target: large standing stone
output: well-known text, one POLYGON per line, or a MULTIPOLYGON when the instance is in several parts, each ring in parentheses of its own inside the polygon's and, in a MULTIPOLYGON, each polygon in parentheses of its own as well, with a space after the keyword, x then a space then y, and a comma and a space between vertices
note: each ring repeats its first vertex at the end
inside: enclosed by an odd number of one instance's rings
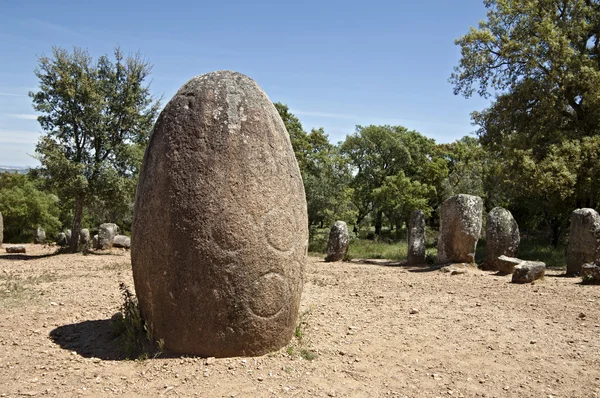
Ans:
POLYGON ((3 241, 3 220, 2 213, 0 213, 0 247, 2 247, 3 241))
POLYGON ((132 260, 134 281, 142 313, 157 339, 162 339, 167 350, 172 352, 217 357, 263 354, 286 345, 293 335, 298 312, 308 245, 308 228, 306 202, 301 176, 285 126, 270 100, 252 79, 236 72, 220 71, 193 78, 181 88, 161 112, 153 131, 145 154, 137 191, 132 232, 132 260))
POLYGON ((446 200, 442 205, 440 221, 440 232, 438 238, 438 251, 436 263, 443 264, 451 262, 456 263, 474 263, 474 258, 477 242, 481 231, 482 221, 483 201, 480 197, 470 195, 460 194, 446 200))
POLYGON ((86 247, 89 245, 91 238, 89 229, 85 228, 84 228, 80 230, 79 242, 82 246, 86 247))
POLYGON ((501 256, 514 257, 517 256, 520 237, 518 225, 516 221, 513 217, 510 211, 501 207, 496 207, 488 213, 486 223, 486 256, 484 269, 491 270, 500 270, 500 261, 497 259, 501 256))
POLYGON ((64 247, 68 245, 67 237, 65 233, 63 232, 59 232, 57 238, 57 244, 62 247, 64 247))
POLYGON ((40 227, 38 227, 35 232, 34 235, 34 243, 37 244, 41 244, 46 243, 46 235, 44 230, 40 227))
POLYGON ((408 265, 421 265, 426 263, 425 227, 425 214, 420 210, 415 210, 411 216, 408 234, 408 265))
POLYGON ((342 261, 346 255, 349 247, 349 234, 347 226, 344 221, 336 221, 330 231, 327 249, 327 256, 324 260, 330 262, 342 261))
POLYGON ((586 208, 574 210, 571 217, 571 222, 569 234, 569 239, 567 251, 567 275, 576 275, 581 272, 581 268, 584 263, 590 263, 599 260, 600 240, 600 216, 594 209, 586 208))
POLYGON ((130 249, 129 248, 131 247, 131 242, 130 238, 124 235, 116 235, 114 238, 113 243, 113 247, 130 249))
POLYGON ((583 283, 589 283, 591 282, 596 283, 600 282, 600 263, 587 263, 582 265, 581 274, 583 283))
POLYGON ((119 228, 116 224, 112 223, 104 223, 99 226, 98 236, 98 240, 97 244, 96 249, 105 250, 111 248, 113 245, 114 238, 119 232, 119 228))

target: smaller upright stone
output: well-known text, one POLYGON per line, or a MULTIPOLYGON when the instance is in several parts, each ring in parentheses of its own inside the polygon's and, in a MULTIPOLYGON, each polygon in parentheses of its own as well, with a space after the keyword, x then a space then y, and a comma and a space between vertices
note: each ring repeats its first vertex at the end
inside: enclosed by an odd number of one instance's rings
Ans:
POLYGON ((89 229, 85 228, 83 229, 81 229, 80 234, 79 241, 82 246, 88 246, 88 245, 90 241, 90 234, 89 229))
POLYGON ((35 232, 34 235, 34 243, 37 244, 42 244, 46 243, 46 235, 44 230, 40 227, 38 227, 35 232))
POLYGON ((113 245, 114 237, 119 233, 119 229, 117 225, 113 223, 104 223, 100 225, 98 235, 98 242, 96 248, 103 250, 111 248, 113 245))
POLYGON ((330 262, 342 261, 346 255, 349 247, 349 234, 347 226, 344 221, 336 221, 330 231, 327 249, 327 256, 324 260, 330 262))
POLYGON ((530 283, 544 276, 546 267, 545 263, 536 261, 522 261, 519 265, 515 266, 512 278, 512 283, 530 283))
POLYGON ((514 273, 514 268, 525 260, 520 259, 503 255, 498 257, 496 262, 497 266, 497 270, 503 273, 510 274, 514 273))
POLYGON ((68 244, 70 244, 72 236, 72 231, 69 229, 67 229, 66 234, 65 232, 67 243, 68 244))
POLYGON ((474 259, 477 242, 480 235, 482 223, 483 201, 480 197, 464 194, 460 194, 446 200, 442 205, 440 221, 440 232, 438 238, 438 252, 436 261, 438 264, 455 263, 474 263, 474 259))
POLYGON ((130 238, 124 235, 116 235, 114 238, 113 243, 113 247, 130 249, 129 248, 131 247, 131 242, 130 238))
POLYGON ((516 221, 510 211, 501 207, 496 207, 490 211, 487 216, 486 229, 486 256, 484 269, 491 270, 499 270, 500 264, 498 258, 503 255, 509 257, 516 257, 520 240, 519 228, 516 221))
POLYGON ((68 245, 66 234, 62 232, 61 231, 58 235, 57 240, 57 245, 64 247, 68 245))
POLYGON ((586 263, 590 263, 600 259, 599 257, 600 243, 600 216, 594 209, 586 208, 574 210, 571 217, 571 223, 569 233, 569 241, 567 251, 567 269, 566 273, 569 275, 576 275, 580 273, 582 265, 586 263))
POLYGON ((94 248, 98 248, 98 234, 97 234, 93 236, 92 241, 92 247, 94 248))
POLYGON ((3 220, 2 213, 0 213, 0 247, 2 247, 3 241, 3 220))
POLYGON ((26 253, 26 248, 23 246, 8 246, 5 248, 6 252, 7 253, 11 254, 20 253, 26 253))
POLYGON ((421 265, 426 263, 425 227, 425 214, 420 210, 415 210, 412 214, 409 225, 408 244, 408 265, 421 265))
POLYGON ((600 267, 598 263, 587 263, 582 266, 581 273, 583 283, 587 282, 600 283, 600 267))

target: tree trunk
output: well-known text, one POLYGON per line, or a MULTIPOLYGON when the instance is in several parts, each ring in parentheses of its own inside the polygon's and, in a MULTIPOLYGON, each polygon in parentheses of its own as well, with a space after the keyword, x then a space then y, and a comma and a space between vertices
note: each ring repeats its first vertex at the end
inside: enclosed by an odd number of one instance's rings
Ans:
POLYGON ((552 238, 552 244, 555 249, 558 245, 561 233, 561 223, 559 218, 557 217, 553 217, 550 223, 551 227, 552 238))
POLYGON ((382 211, 377 211, 376 215, 375 226, 375 235, 378 236, 379 236, 382 228, 382 215, 383 215, 382 211))
POLYGON ((70 244, 70 250, 73 254, 78 251, 80 234, 81 228, 81 224, 83 213, 83 207, 84 197, 79 195, 76 200, 75 205, 73 222, 71 239, 70 244))

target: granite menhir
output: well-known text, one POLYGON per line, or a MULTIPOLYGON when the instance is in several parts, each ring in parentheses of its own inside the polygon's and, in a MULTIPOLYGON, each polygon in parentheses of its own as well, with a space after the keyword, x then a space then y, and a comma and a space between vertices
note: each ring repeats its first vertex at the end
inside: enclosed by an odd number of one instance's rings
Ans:
POLYGON ((308 246, 308 225, 306 201, 302 180, 287 131, 274 105, 256 83, 245 75, 230 71, 219 71, 195 77, 180 88, 161 113, 154 127, 143 161, 135 203, 131 248, 134 282, 142 313, 157 340, 163 339, 165 349, 170 352, 219 357, 263 354, 284 347, 293 335, 298 313, 308 246))

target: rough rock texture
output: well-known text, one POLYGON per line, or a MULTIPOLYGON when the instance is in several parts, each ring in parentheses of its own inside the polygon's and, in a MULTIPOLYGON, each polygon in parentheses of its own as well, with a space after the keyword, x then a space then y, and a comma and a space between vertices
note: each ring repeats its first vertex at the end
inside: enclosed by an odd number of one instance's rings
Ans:
POLYGON ((68 245, 66 234, 62 232, 59 232, 57 238, 57 245, 64 247, 68 245))
POLYGON ((116 235, 114 238, 113 243, 113 247, 121 248, 125 248, 129 249, 131 246, 131 239, 128 237, 124 235, 116 235))
POLYGON ((600 216, 594 209, 584 208, 573 211, 571 218, 571 223, 569 233, 569 240, 567 252, 567 269, 566 273, 569 275, 576 275, 581 272, 581 268, 584 263, 590 263, 600 259, 599 253, 600 249, 600 216))
POLYGON ((146 151, 137 190, 132 233, 132 260, 134 281, 142 313, 151 326, 156 339, 163 339, 166 349, 172 352, 215 357, 264 354, 286 345, 292 337, 296 324, 308 246, 308 227, 305 194, 299 169, 284 125, 271 101, 252 79, 228 70, 195 77, 185 84, 169 102, 159 116, 146 151))
POLYGON ((514 267, 514 271, 512 277, 512 283, 530 283, 544 276, 546 267, 545 263, 536 261, 524 261, 514 267))
POLYGON ((491 270, 500 270, 500 266, 498 257, 503 256, 512 257, 516 257, 520 240, 519 228, 517 223, 510 211, 501 207, 497 207, 488 212, 486 223, 486 256, 484 265, 484 269, 491 270))
POLYGON ((119 228, 116 224, 112 223, 104 223, 100 225, 98 233, 98 241, 96 247, 96 249, 104 250, 108 249, 112 247, 114 238, 119 232, 119 228))
POLYGON ((498 257, 496 262, 497 266, 496 270, 497 270, 503 273, 510 274, 514 273, 514 268, 521 263, 525 261, 517 258, 505 256, 503 255, 498 257))
POLYGON ((349 241, 350 241, 348 229, 346 223, 343 221, 336 221, 330 231, 327 249, 327 254, 325 261, 331 262, 342 261, 346 255, 349 247, 349 241))
POLYGON ((584 282, 592 282, 596 283, 600 282, 600 267, 599 263, 587 263, 582 266, 581 273, 583 283, 584 282))
POLYGON ((15 253, 26 253, 26 249, 25 246, 7 246, 6 248, 5 246, 6 253, 14 254, 15 253))
POLYGON ((425 226, 425 214, 420 210, 415 210, 411 216, 408 234, 408 265, 422 265, 426 263, 425 226))
POLYGON ((438 252, 436 261, 439 265, 451 262, 458 263, 474 263, 474 256, 477 242, 481 231, 482 221, 483 201, 480 197, 469 195, 460 194, 446 200, 442 206, 440 222, 440 232, 438 238, 438 252))
POLYGON ((46 243, 46 236, 45 232, 42 228, 38 227, 35 232, 34 235, 34 243, 37 244, 42 244, 46 243))
POLYGON ((89 245, 90 241, 90 233, 89 229, 85 228, 84 228, 80 230, 80 232, 79 241, 80 245, 85 246, 89 245))
POLYGON ((97 234, 93 236, 92 241, 92 248, 97 248, 98 246, 98 234, 97 234))
POLYGON ((68 229, 65 234, 66 237, 67 245, 70 245, 71 240, 72 236, 72 231, 69 229, 68 229))
POLYGON ((3 220, 2 213, 0 213, 0 247, 2 247, 3 241, 3 220))

